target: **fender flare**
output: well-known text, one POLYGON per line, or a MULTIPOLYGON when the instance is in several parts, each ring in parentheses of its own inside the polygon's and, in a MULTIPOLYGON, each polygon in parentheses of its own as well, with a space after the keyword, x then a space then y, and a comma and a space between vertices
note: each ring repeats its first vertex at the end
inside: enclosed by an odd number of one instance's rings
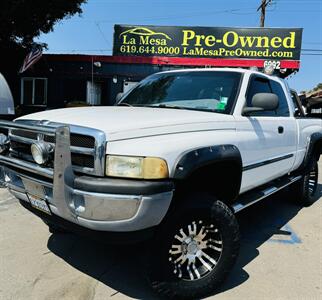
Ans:
POLYGON ((318 159, 318 157, 322 154, 322 132, 316 132, 311 135, 307 150, 303 161, 301 165, 298 170, 305 173, 309 172, 311 165, 311 160, 312 156, 316 155, 318 159))
MULTIPOLYGON (((242 158, 239 149, 235 145, 227 144, 225 145, 221 145, 211 146, 194 149, 184 153, 176 163, 173 178, 179 180, 183 180, 187 178, 199 169, 219 163, 227 162, 234 163, 234 176, 235 174, 234 183, 231 187, 230 196, 226 200, 230 202, 238 197, 240 189, 242 177, 242 158)), ((229 181, 231 174, 231 170, 227 170, 223 176, 226 176, 229 181)))

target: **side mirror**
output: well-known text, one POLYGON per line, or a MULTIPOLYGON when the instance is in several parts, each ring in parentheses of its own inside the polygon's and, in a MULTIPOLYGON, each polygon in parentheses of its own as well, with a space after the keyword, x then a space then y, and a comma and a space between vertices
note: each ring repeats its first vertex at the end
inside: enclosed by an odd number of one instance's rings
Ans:
POLYGON ((270 93, 258 93, 253 96, 252 101, 252 107, 245 107, 243 110, 243 115, 249 115, 253 112, 266 111, 274 111, 278 108, 279 104, 278 96, 276 94, 270 93))
POLYGON ((115 102, 116 103, 118 103, 121 99, 123 97, 124 93, 120 92, 116 95, 115 102))

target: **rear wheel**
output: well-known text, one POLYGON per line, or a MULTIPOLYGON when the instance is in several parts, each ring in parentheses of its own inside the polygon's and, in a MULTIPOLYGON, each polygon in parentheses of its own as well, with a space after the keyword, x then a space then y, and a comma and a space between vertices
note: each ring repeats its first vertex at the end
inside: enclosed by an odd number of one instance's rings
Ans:
POLYGON ((202 207, 197 207, 191 206, 178 208, 174 213, 169 216, 158 232, 153 246, 150 252, 149 269, 151 283, 156 292, 168 298, 183 299, 194 299, 207 296, 215 291, 227 276, 234 264, 239 251, 239 231, 238 224, 234 215, 226 205, 210 196, 199 193, 197 193, 186 199, 187 203, 203 203, 202 207))
POLYGON ((303 176, 303 178, 296 183, 294 184, 293 189, 294 197, 296 197, 297 202, 304 206, 309 206, 314 203, 316 199, 316 195, 318 184, 318 177, 319 173, 318 166, 318 162, 314 161, 310 169, 309 173, 303 176))

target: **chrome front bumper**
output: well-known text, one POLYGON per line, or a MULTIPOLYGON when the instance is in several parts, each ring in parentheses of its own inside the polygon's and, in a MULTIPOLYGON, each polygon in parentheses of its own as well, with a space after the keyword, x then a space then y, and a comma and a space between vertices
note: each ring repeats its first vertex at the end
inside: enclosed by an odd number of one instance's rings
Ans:
MULTIPOLYGON (((5 184, 13 195, 19 199, 29 203, 28 194, 45 199, 52 213, 66 220, 87 228, 100 231, 125 232, 136 231, 152 227, 157 225, 161 222, 168 210, 173 195, 173 191, 169 191, 148 195, 132 195, 124 194, 91 192, 75 188, 75 182, 76 176, 72 169, 70 149, 70 134, 68 126, 62 126, 55 129, 56 143, 55 150, 54 169, 47 169, 29 162, 6 156, 0 154, 0 164, 4 169, 5 184)), ((13 122, 10 127, 14 126, 13 122)))

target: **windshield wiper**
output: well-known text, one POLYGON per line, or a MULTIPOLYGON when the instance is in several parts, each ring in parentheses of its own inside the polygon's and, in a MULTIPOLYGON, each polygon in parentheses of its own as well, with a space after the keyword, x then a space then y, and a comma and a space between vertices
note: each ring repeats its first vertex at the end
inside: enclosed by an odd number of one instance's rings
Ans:
POLYGON ((120 102, 122 103, 119 103, 115 106, 125 106, 132 107, 134 106, 130 104, 125 102, 120 102))
POLYGON ((176 109, 186 109, 188 108, 178 106, 170 105, 163 104, 159 104, 157 105, 148 105, 148 107, 154 107, 161 108, 176 109))
POLYGON ((200 108, 184 107, 179 106, 162 104, 154 105, 148 105, 140 104, 132 105, 128 103, 124 102, 122 102, 116 105, 117 106, 121 106, 136 107, 140 107, 159 108, 173 109, 186 110, 190 110, 197 111, 210 112, 223 113, 223 111, 215 109, 204 109, 200 108))

